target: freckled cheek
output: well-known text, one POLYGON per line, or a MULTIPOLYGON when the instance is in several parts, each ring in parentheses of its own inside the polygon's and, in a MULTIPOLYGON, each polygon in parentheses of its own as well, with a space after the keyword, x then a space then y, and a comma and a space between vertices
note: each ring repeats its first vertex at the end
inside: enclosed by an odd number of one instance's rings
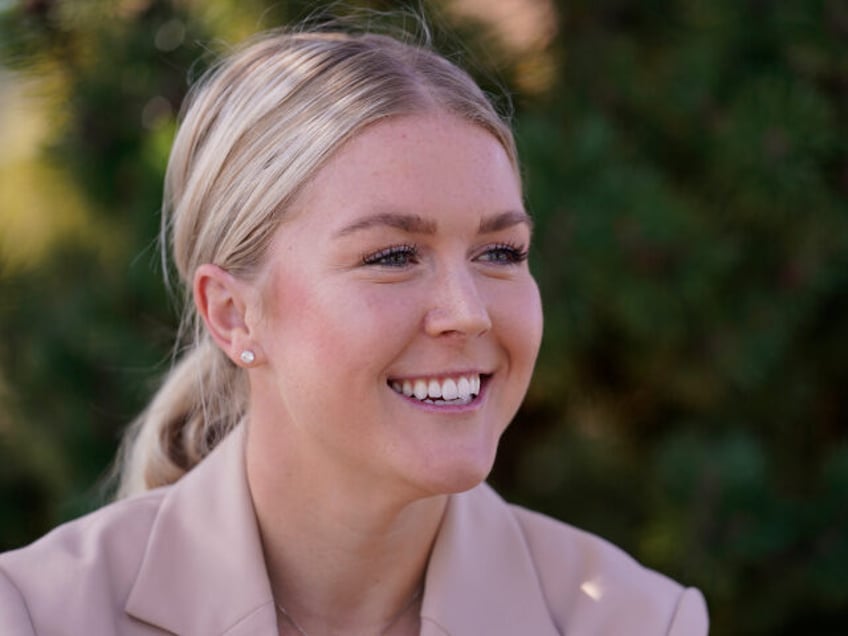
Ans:
POLYGON ((394 341, 402 342, 419 321, 416 303, 406 295, 400 294, 389 285, 360 287, 354 282, 343 285, 321 288, 294 280, 289 280, 283 285, 278 285, 274 304, 278 317, 273 323, 284 349, 308 355, 316 361, 320 359, 359 358, 366 362, 383 363, 381 352, 388 356, 398 353, 390 350, 394 341))
POLYGON ((348 310, 357 315, 360 333, 367 334, 381 342, 388 344, 394 339, 405 341, 417 330, 422 323, 426 305, 425 298, 413 290, 403 290, 391 285, 376 285, 365 289, 355 296, 348 310))
POLYGON ((493 326, 505 340, 505 344, 512 354, 518 358, 517 362, 532 365, 535 361, 541 341, 543 325, 541 300, 538 288, 534 280, 530 279, 525 283, 502 292, 494 305, 495 309, 491 315, 493 326))
POLYGON ((269 308, 265 338, 271 348, 275 350, 287 360, 302 359, 305 354, 318 361, 338 346, 337 332, 340 313, 329 303, 317 294, 314 286, 296 276, 289 276, 283 281, 278 282, 274 289, 274 297, 267 302, 269 308))

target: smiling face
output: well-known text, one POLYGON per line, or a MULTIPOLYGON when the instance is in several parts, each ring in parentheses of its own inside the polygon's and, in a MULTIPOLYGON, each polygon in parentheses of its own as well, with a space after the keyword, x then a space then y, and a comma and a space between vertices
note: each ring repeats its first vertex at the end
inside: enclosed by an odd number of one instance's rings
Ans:
POLYGON ((343 146, 309 183, 278 230, 257 283, 262 303, 250 333, 262 354, 261 363, 250 370, 251 437, 290 472, 308 473, 316 479, 359 480, 372 486, 412 488, 418 495, 465 491, 483 480, 491 469, 499 439, 525 395, 540 343, 542 324, 540 297, 526 261, 531 226, 523 207, 519 181, 504 149, 489 132, 444 113, 392 118, 370 126, 343 146))

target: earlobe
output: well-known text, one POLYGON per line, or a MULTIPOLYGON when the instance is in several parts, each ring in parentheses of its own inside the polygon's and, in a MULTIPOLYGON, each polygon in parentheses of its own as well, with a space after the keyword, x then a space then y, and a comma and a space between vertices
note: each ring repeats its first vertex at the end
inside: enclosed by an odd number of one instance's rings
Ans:
POLYGON ((195 305, 209 332, 215 342, 233 362, 242 366, 254 366, 258 358, 257 350, 246 317, 249 300, 246 284, 219 266, 211 264, 202 264, 195 272, 193 288, 195 305), (249 350, 253 353, 253 359, 248 363, 244 360, 243 352, 249 350))

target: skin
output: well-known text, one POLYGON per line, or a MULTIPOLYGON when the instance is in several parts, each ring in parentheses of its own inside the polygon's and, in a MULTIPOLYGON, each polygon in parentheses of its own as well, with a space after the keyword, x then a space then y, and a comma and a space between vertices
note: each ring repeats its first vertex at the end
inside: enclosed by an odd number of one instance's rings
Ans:
MULTIPOLYGON (((530 241, 530 223, 524 211, 519 180, 501 144, 489 132, 442 112, 387 119, 366 129, 344 145, 304 189, 275 236, 262 271, 253 281, 238 280, 214 265, 200 266, 195 278, 195 300, 216 342, 238 365, 242 349, 253 349, 257 359, 249 368, 250 391, 247 469, 273 590, 299 624, 311 634, 377 634, 419 589, 448 495, 479 485, 491 470, 500 437, 526 393, 541 340, 542 318, 538 289, 523 258, 530 241), (466 406, 432 406, 399 394, 390 387, 394 380, 451 376, 462 373, 483 373, 482 394, 466 406)), ((417 603, 392 627, 392 634, 418 634, 417 603)), ((280 619, 281 634, 292 628, 280 619)))

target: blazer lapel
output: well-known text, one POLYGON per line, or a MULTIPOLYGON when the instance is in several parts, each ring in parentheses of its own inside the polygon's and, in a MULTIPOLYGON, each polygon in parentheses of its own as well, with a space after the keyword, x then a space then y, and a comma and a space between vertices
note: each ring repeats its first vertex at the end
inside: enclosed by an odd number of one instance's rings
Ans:
MULTIPOLYGON (((188 636, 271 634, 277 629, 275 606, 269 584, 244 465, 244 429, 242 425, 220 444, 211 455, 167 491, 153 525, 144 558, 126 605, 128 615, 172 633, 188 636)), ((422 607, 422 636, 444 636, 532 634, 536 636, 557 636, 524 536, 508 505, 485 484, 450 499, 429 563, 422 607)))
POLYGON ((133 617, 174 633, 184 635, 199 635, 276 633, 276 615, 244 467, 244 426, 239 426, 207 458, 175 484, 165 496, 151 531, 145 555, 125 609, 133 617))
POLYGON ((560 636, 551 618, 533 561, 521 530, 508 505, 488 485, 484 484, 467 492, 451 497, 430 559, 421 614, 422 624, 421 636, 462 636, 482 634, 489 636, 513 636, 517 634, 531 634, 535 636, 560 636))

